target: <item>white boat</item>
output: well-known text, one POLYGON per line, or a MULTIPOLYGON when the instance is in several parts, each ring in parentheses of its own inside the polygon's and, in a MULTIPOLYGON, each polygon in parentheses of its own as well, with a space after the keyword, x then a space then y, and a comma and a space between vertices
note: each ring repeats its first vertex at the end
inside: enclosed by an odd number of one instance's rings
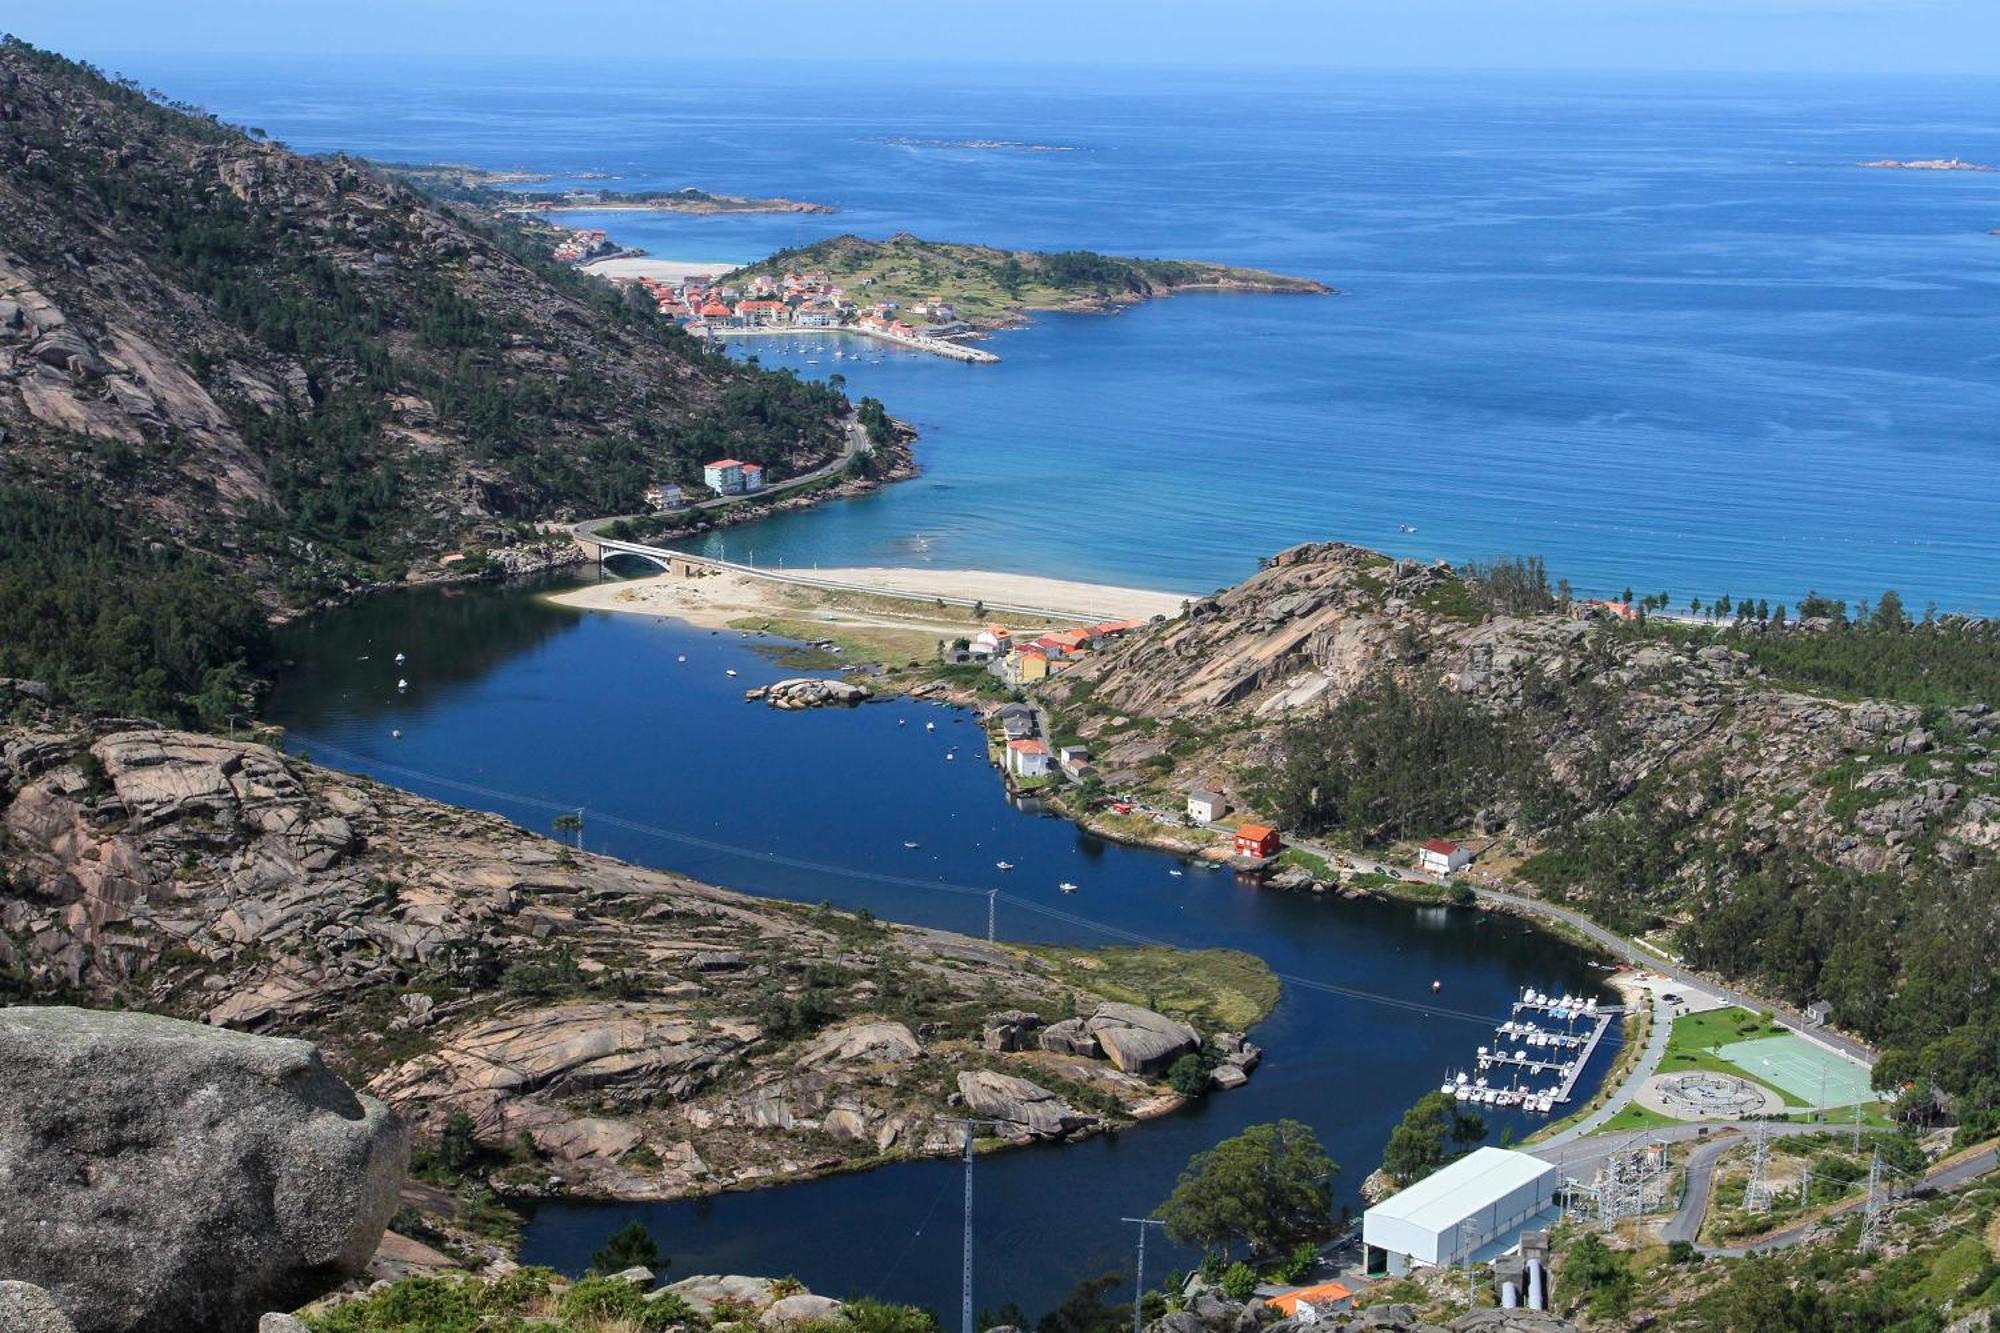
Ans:
POLYGON ((1002 871, 1008 871, 1014 868, 1013 863, 1004 860, 996 861, 996 868, 1002 871))
POLYGON ((684 663, 688 660, 685 655, 678 655, 676 659, 677 663, 684 663))
POLYGON ((905 841, 903 844, 906 849, 917 849, 920 844, 914 841, 905 841))
POLYGON ((401 665, 407 660, 403 653, 398 652, 393 659, 396 664, 401 665))
POLYGON ((1071 882, 1065 881, 1059 884, 1060 891, 1066 894, 1077 892, 1078 886, 1071 882))
POLYGON ((1468 1085, 1461 1083, 1456 1088, 1454 1095, 1455 1099, 1459 1101, 1469 1101, 1474 1090, 1468 1085))
POLYGON ((927 721, 924 728, 928 731, 934 731, 935 727, 935 724, 927 721))
POLYGON ((726 675, 729 677, 734 677, 739 673, 734 669, 726 669, 726 675))
POLYGON ((392 739, 400 739, 402 735, 401 729, 392 729, 392 739))
POLYGON ((948 752, 944 758, 948 761, 955 760, 955 752, 948 752))
POLYGON ((408 683, 406 679, 399 679, 396 687, 400 692, 408 689, 408 683))
POLYGON ((1170 869, 1168 873, 1172 876, 1177 877, 1182 877, 1185 873, 1179 869, 1170 869))

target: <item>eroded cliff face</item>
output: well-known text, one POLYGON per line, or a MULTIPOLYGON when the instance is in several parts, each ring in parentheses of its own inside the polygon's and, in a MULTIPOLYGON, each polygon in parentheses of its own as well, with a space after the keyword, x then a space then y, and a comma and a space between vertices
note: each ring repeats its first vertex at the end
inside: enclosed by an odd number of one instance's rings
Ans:
MULTIPOLYGON (((1021 953, 975 940, 730 892, 571 850, 509 824, 297 761, 264 746, 110 721, 87 730, 43 714, 0 729, 0 980, 27 999, 118 1003, 245 1030, 315 1039, 340 1072, 406 1114, 423 1138, 463 1111, 489 1146, 536 1145, 536 1181, 636 1199, 710 1190, 891 1155, 953 1151, 956 1133, 937 1120, 976 1090, 1010 1137, 1065 1137, 1177 1104, 1153 1064, 1127 1069, 1110 1050, 1041 1042, 1041 1023, 1097 1000, 1051 981, 1021 953)), ((10 690, 0 712, 37 716, 32 697, 10 690)))
MULTIPOLYGON (((1936 711, 1934 718, 1910 704, 1826 698, 1779 687, 1741 651, 1722 643, 1632 635, 1605 619, 1571 613, 1485 617, 1469 607, 1460 575, 1448 565, 1402 561, 1335 542, 1281 551, 1256 576, 1192 607, 1189 615, 1131 635, 1042 688, 1048 698, 1093 745, 1093 761, 1115 790, 1151 790, 1174 806, 1188 784, 1221 787, 1243 804, 1254 791, 1256 770, 1274 759, 1285 720, 1331 704, 1381 677, 1443 685, 1499 715, 1524 719, 1556 778, 1583 802, 1580 818, 1601 814, 1647 778, 1661 782, 1665 802, 1690 820, 1688 839, 1759 851, 1783 847, 1857 873, 1909 867, 1919 841, 1951 865, 2000 848, 2000 789, 1994 783, 2000 717, 1983 703, 1936 711)), ((1505 830, 1511 811, 1496 807, 1488 831, 1505 830)))

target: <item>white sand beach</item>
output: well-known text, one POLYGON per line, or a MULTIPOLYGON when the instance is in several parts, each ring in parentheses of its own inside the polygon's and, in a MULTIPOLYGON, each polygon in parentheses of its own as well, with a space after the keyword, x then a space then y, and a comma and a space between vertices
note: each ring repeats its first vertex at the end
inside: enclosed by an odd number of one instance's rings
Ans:
MULTIPOLYGON (((855 629, 928 631, 947 637, 965 634, 973 618, 962 606, 939 610, 923 598, 938 596, 975 597, 993 604, 1035 607, 1084 619, 1146 617, 1179 613, 1181 595, 996 572, 864 567, 796 571, 800 576, 917 595, 913 600, 895 600, 867 593, 821 589, 726 570, 695 578, 665 575, 596 584, 553 595, 551 601, 576 608, 674 617, 702 627, 722 628, 757 619, 810 619, 819 624, 855 629)), ((1041 624, 1039 619, 995 610, 986 619, 1041 624)))
POLYGON ((677 285, 690 276, 702 274, 720 276, 742 266, 743 261, 723 260, 699 261, 640 256, 600 260, 583 266, 583 271, 610 279, 635 279, 647 276, 659 281, 677 285))
POLYGON ((932 595, 979 598, 989 603, 1032 607, 1084 617, 1134 619, 1178 615, 1188 595, 1064 580, 1028 575, 985 571, 924 568, 846 567, 811 570, 814 577, 884 589, 932 595))

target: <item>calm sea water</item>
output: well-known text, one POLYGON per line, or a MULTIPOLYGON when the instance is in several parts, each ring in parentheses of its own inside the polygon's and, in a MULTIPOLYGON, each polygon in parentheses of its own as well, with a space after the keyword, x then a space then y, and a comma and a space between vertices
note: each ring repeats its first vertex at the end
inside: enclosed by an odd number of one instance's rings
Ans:
MULTIPOLYGON (((282 647, 299 661, 271 701, 270 716, 292 730, 292 749, 441 799, 485 808, 546 831, 557 808, 585 807, 586 847, 760 894, 870 909, 882 917, 975 933, 985 930, 985 886, 1005 888, 996 926, 1004 939, 1103 945, 1130 931, 1179 946, 1249 949, 1293 981, 1256 1038, 1270 1053, 1247 1087, 1112 1138, 990 1157, 980 1163, 980 1294, 989 1307, 1011 1298, 1034 1314, 1054 1306, 1076 1281, 1130 1262, 1124 1217, 1144 1214, 1165 1198, 1189 1157, 1249 1124, 1290 1116, 1313 1126, 1343 1169, 1337 1200, 1350 1207, 1401 1111, 1491 1038, 1487 1025, 1458 1015, 1500 1015, 1522 985, 1595 994, 1601 977, 1573 947, 1507 917, 1271 892, 1163 854, 1107 844, 1062 821, 1013 809, 981 755, 976 724, 955 710, 901 702, 789 715, 741 701, 744 688, 785 674, 752 641, 644 617, 572 613, 511 590, 386 595, 285 630, 282 647), (1377 998, 1317 990, 1321 982, 1377 998)), ((794 1273, 825 1294, 867 1293, 950 1310, 958 1295, 957 1168, 929 1161, 697 1203, 639 1206, 545 1205, 528 1229, 523 1258, 576 1271, 628 1219, 643 1218, 681 1273, 794 1273)), ((1504 1111, 1493 1116, 1494 1136, 1531 1122, 1504 1111)), ((1162 1245, 1154 1272, 1190 1258, 1162 1245)), ((1605 1050, 1581 1086, 1593 1091, 1611 1054, 1605 1050)))
POLYGON ((924 479, 862 502, 761 527, 756 550, 789 563, 934 562, 1202 591, 1244 576, 1259 555, 1300 539, 1340 538, 1423 558, 1538 552, 1580 588, 1795 599, 1810 587, 1854 599, 1894 585, 1914 604, 2000 612, 2000 236, 2000 175, 1860 171, 1867 158, 1947 156, 2000 163, 2000 81, 1788 79, 880 68, 858 78, 803 66, 734 67, 667 58, 579 66, 331 63, 209 66, 134 61, 133 71, 307 149, 616 176, 614 185, 782 194, 839 205, 834 217, 579 217, 665 256, 743 260, 840 230, 1213 259, 1317 276, 1348 291, 1344 298, 1182 297, 1114 318, 1051 318, 993 341, 1003 365, 771 357, 820 375, 835 369, 923 428, 924 479), (1015 139, 1073 152, 978 151, 887 140, 1015 139))

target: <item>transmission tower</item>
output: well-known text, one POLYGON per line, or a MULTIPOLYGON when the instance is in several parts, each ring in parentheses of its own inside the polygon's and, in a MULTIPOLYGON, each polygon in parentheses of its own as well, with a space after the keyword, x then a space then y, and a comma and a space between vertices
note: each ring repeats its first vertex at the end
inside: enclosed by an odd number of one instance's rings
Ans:
POLYGON ((1002 1122, 965 1118, 961 1119, 946 1119, 944 1123, 960 1126, 963 1131, 964 1179, 962 1278, 962 1333, 974 1333, 973 1279, 974 1263, 973 1229, 974 1207, 974 1133, 977 1126, 996 1126, 1002 1122))
POLYGON ((1747 1213, 1760 1214, 1768 1212, 1773 1205, 1767 1177, 1768 1169, 1768 1148, 1766 1123, 1759 1120, 1750 1176, 1745 1188, 1744 1208, 1747 1213))
POLYGON ((1863 1226, 1858 1247, 1863 1254, 1872 1253, 1879 1245, 1879 1222, 1882 1206, 1880 1191, 1882 1171, 1879 1150, 1872 1151, 1863 1226))

